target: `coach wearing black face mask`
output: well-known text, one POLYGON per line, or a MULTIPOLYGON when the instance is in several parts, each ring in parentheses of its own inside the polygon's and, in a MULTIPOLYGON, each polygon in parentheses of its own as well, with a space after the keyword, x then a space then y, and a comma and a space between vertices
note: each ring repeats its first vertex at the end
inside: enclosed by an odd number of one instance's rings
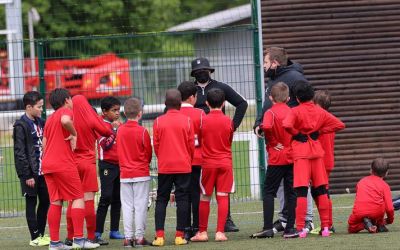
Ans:
POLYGON ((234 126, 235 130, 239 127, 242 121, 247 109, 248 105, 247 101, 237 92, 233 88, 226 84, 215 80, 211 78, 211 74, 214 72, 214 68, 210 67, 208 59, 204 58, 198 58, 193 60, 191 64, 192 67, 191 76, 195 78, 195 83, 197 87, 197 100, 195 106, 197 108, 199 108, 205 111, 205 113, 209 113, 210 110, 206 104, 206 98, 208 90, 212 88, 218 88, 224 91, 226 100, 236 108, 233 118, 234 126))
POLYGON ((272 86, 279 82, 283 82, 288 85, 289 89, 289 93, 290 99, 287 105, 292 108, 298 105, 298 103, 294 94, 294 87, 299 83, 308 83, 308 81, 305 77, 303 71, 303 67, 299 64, 288 59, 287 51, 283 48, 277 47, 270 47, 265 50, 264 65, 265 77, 267 77, 265 96, 262 112, 257 118, 253 127, 255 134, 260 137, 263 137, 259 126, 262 122, 263 116, 268 109, 272 107, 272 103, 269 98, 270 92, 272 86))
MULTIPOLYGON (((288 59, 287 51, 283 48, 277 47, 270 47, 265 50, 264 65, 265 77, 267 77, 265 96, 262 112, 257 118, 253 126, 254 132, 259 137, 263 138, 263 133, 260 127, 265 112, 272 107, 272 103, 269 97, 272 86, 279 82, 283 82, 289 86, 289 95, 290 99, 287 105, 292 108, 298 105, 294 92, 295 86, 300 83, 308 83, 308 82, 303 73, 303 69, 301 65, 288 59)), ((285 195, 284 181, 283 183, 282 181, 280 187, 277 193, 277 197, 279 200, 280 206, 279 219, 273 223, 274 232, 278 232, 283 231, 286 224, 288 209, 285 205, 285 201, 288 194, 285 195)), ((310 231, 313 229, 312 218, 313 220, 312 211, 312 199, 310 194, 308 197, 308 204, 306 220, 306 226, 310 231)))
MULTIPOLYGON (((226 101, 227 101, 236 108, 232 121, 233 120, 235 130, 239 127, 242 121, 247 109, 248 105, 247 101, 237 92, 233 88, 226 84, 215 80, 211 78, 211 74, 215 71, 210 65, 208 59, 204 58, 198 58, 193 60, 191 64, 192 67, 191 76, 195 78, 195 84, 197 87, 197 100, 194 107, 204 110, 205 114, 210 112, 209 108, 206 104, 206 98, 208 90, 214 88, 218 88, 224 91, 226 101)), ((235 232, 239 231, 238 227, 234 223, 232 220, 229 207, 228 217, 225 226, 225 232, 235 232)), ((225 112, 224 108, 222 112, 225 112)))

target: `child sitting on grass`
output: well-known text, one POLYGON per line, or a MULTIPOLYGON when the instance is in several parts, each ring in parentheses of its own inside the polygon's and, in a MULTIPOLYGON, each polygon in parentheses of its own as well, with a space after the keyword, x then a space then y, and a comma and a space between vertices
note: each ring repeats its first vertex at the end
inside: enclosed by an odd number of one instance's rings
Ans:
POLYGON ((390 186, 382 179, 387 176, 389 165, 383 158, 377 158, 372 162, 371 169, 371 175, 363 178, 357 183, 356 190, 356 195, 353 209, 348 221, 348 233, 356 233, 364 229, 366 229, 369 233, 388 232, 388 230, 385 225, 388 224, 392 224, 394 220, 394 210, 392 200, 390 186), (387 217, 385 220, 384 216, 386 212, 387 217))

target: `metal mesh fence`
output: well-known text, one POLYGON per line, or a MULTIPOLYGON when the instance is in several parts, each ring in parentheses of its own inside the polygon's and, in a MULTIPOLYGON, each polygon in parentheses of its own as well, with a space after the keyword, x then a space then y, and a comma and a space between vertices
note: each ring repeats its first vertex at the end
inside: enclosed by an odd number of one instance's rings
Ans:
MULTIPOLYGON (((125 35, 43 40, 35 40, 36 58, 31 60, 26 49, 24 62, 10 61, 4 56, 1 60, 1 97, 0 130, 0 217, 18 215, 24 208, 23 198, 20 192, 20 184, 16 175, 13 156, 12 125, 24 113, 20 101, 24 91, 38 89, 46 96, 53 88, 60 87, 69 89, 72 95, 84 94, 93 106, 98 108, 100 99, 109 95, 117 96, 122 101, 131 96, 139 97, 145 102, 143 124, 152 133, 153 118, 163 112, 165 89, 177 87, 183 80, 193 80, 190 76, 191 67, 190 62, 197 57, 207 57, 215 70, 211 78, 228 84, 248 100, 249 106, 241 125, 235 134, 232 150, 233 151, 236 192, 233 196, 233 200, 239 201, 260 199, 258 152, 258 141, 251 131, 256 114, 255 100, 256 96, 255 68, 253 30, 252 26, 239 26, 235 27, 205 32, 157 33, 138 35, 125 35), (22 64, 22 72, 10 74, 11 68, 22 64), (121 51, 121 44, 125 45, 121 51), (23 81, 24 87, 20 86, 23 81)), ((151 167, 154 178, 153 188, 156 189, 157 162, 154 156, 151 167)), ((226 112, 232 117, 235 108, 228 104, 226 112)), ((28 42, 14 44, 29 48, 28 42)), ((46 111, 48 115, 52 111, 46 101, 46 111)))

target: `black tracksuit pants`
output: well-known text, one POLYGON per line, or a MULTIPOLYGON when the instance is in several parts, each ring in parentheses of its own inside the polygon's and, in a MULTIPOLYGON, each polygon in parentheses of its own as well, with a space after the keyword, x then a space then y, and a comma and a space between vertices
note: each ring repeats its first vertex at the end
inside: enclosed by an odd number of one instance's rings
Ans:
POLYGON ((268 166, 265 178, 264 187, 263 207, 264 223, 263 230, 273 229, 274 201, 274 197, 275 197, 281 181, 283 178, 284 182, 284 192, 286 204, 287 214, 287 224, 286 228, 290 229, 294 227, 295 218, 296 198, 296 194, 293 187, 293 165, 285 165, 281 166, 268 166))
POLYGON ((165 226, 166 210, 167 205, 170 199, 170 196, 173 186, 175 187, 175 199, 177 207, 176 213, 177 221, 176 231, 184 231, 187 224, 189 201, 189 196, 191 185, 191 173, 186 173, 184 174, 158 174, 158 181, 157 198, 155 212, 155 226, 156 231, 163 230, 165 226))
POLYGON ((109 206, 111 205, 110 218, 110 231, 119 231, 119 224, 121 212, 120 187, 120 170, 118 165, 109 162, 103 161, 99 161, 99 171, 101 187, 101 194, 97 210, 96 217, 96 232, 100 233, 104 233, 104 226, 109 206))

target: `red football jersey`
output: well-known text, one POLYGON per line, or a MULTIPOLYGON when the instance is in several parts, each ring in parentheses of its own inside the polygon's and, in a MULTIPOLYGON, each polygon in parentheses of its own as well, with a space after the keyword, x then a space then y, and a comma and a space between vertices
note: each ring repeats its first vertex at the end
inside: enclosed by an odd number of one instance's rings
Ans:
POLYGON ((261 126, 263 130, 268 143, 266 146, 266 149, 268 153, 268 165, 287 165, 293 163, 291 156, 291 148, 290 144, 292 135, 287 132, 283 127, 282 122, 291 111, 291 109, 284 103, 276 103, 268 110, 264 114, 263 121, 261 126), (284 148, 283 150, 277 150, 273 148, 279 143, 282 144, 284 148))
MULTIPOLYGON (((283 122, 283 126, 290 134, 295 135, 299 133, 307 135, 317 131, 321 134, 334 132, 345 128, 344 123, 334 116, 311 101, 307 102, 301 103, 296 107, 292 108, 289 114, 283 122)), ((309 137, 306 143, 298 142, 300 141, 293 140, 291 144, 292 148, 292 154, 293 160, 300 159, 309 159, 320 158, 324 156, 324 151, 319 140, 313 140, 309 137)))
POLYGON ((158 117, 154 122, 153 127, 153 142, 154 150, 158 160, 158 172, 162 174, 187 173, 191 172, 192 161, 194 153, 194 148, 195 148, 193 127, 190 118, 183 114, 178 110, 172 110, 167 110, 167 113, 158 117))
POLYGON ((335 133, 328 133, 326 134, 321 134, 319 137, 320 142, 322 147, 325 152, 324 159, 324 163, 325 167, 328 171, 332 171, 332 170, 334 167, 334 147, 335 133))
POLYGON ((234 128, 232 120, 227 116, 223 114, 222 110, 211 110, 209 114, 203 118, 203 122, 201 128, 201 134, 200 139, 202 144, 203 168, 229 167, 232 168, 232 154, 231 147, 233 138, 234 128))
POLYGON ((382 211, 383 207, 387 215, 389 221, 393 221, 394 217, 394 209, 391 195, 391 191, 389 185, 380 177, 374 175, 370 175, 361 179, 357 184, 356 189, 356 195, 353 210, 353 214, 360 214, 358 213, 367 214, 374 214, 378 212, 382 211))
MULTIPOLYGON (((97 144, 98 154, 99 160, 101 160, 118 165, 119 161, 118 162, 118 157, 116 140, 116 136, 114 133, 113 135, 108 137, 100 136, 100 135, 96 133, 98 137, 97 140, 97 144)), ((104 125, 108 127, 110 131, 114 132, 114 129, 110 121, 109 121, 104 118, 103 119, 104 125)))
POLYGON ((120 174, 120 179, 129 178, 145 177, 150 175, 150 170, 149 165, 151 161, 152 156, 152 152, 151 141, 148 131, 143 127, 138 124, 138 122, 128 120, 125 124, 121 125, 118 129, 117 136, 117 150, 119 158, 120 174))
POLYGON ((75 128, 77 132, 77 144, 75 154, 78 158, 82 158, 86 160, 93 160, 95 163, 95 144, 97 137, 96 132, 103 136, 109 136, 114 133, 105 125, 101 119, 90 105, 85 97, 81 95, 77 95, 72 98, 73 103, 74 123, 75 128))
POLYGON ((182 103, 181 107, 180 112, 188 116, 191 120, 193 124, 193 127, 195 139, 195 151, 192 163, 192 165, 197 166, 201 166, 202 164, 202 157, 201 146, 198 139, 200 131, 200 127, 202 122, 203 116, 205 116, 205 112, 201 109, 195 108, 191 105, 187 103, 182 103))
POLYGON ((52 114, 47 120, 44 129, 44 133, 43 135, 46 139, 46 143, 42 160, 42 169, 44 174, 55 172, 76 171, 77 164, 74 158, 74 154, 72 150, 70 145, 70 141, 64 139, 71 135, 67 130, 63 128, 61 121, 61 116, 69 116, 73 120, 73 114, 72 110, 65 107, 61 107, 52 114))

